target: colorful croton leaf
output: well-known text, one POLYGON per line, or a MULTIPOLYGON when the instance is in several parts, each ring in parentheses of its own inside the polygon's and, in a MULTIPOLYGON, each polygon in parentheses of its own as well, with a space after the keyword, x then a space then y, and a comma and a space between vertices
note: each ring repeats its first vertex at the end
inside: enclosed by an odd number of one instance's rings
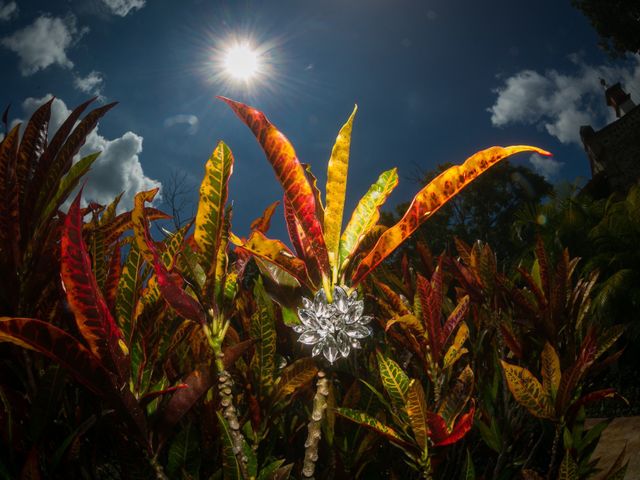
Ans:
POLYGON ((547 341, 541 353, 541 382, 526 368, 511 364, 501 360, 502 366, 509 389, 518 403, 524 407, 533 415, 537 417, 569 422, 576 414, 581 407, 608 398, 617 398, 624 400, 614 389, 609 388, 586 393, 582 392, 582 384, 585 376, 602 354, 622 335, 622 331, 616 332, 615 337, 604 336, 598 345, 595 332, 592 328, 583 341, 577 359, 567 370, 561 371, 560 361, 556 350, 547 341))
MULTIPOLYGON (((418 193, 405 214, 397 224, 385 231, 357 264, 353 265, 356 255, 361 258, 362 241, 375 231, 379 217, 379 210, 397 184, 398 178, 395 169, 384 172, 359 202, 345 230, 341 233, 343 218, 352 131, 356 107, 338 134, 328 164, 326 192, 326 209, 322 205, 322 198, 316 187, 316 180, 299 160, 291 143, 260 111, 250 106, 219 96, 251 130, 262 147, 284 191, 285 218, 296 257, 280 242, 268 239, 260 232, 254 231, 247 242, 235 237, 231 240, 239 247, 289 273, 301 284, 311 289, 314 299, 324 300, 327 325, 343 338, 349 334, 342 326, 352 324, 351 319, 330 306, 335 302, 334 293, 344 291, 349 299, 357 284, 361 282, 429 217, 463 188, 489 168, 510 155, 527 151, 550 155, 547 151, 529 146, 493 147, 475 154, 461 165, 452 167, 440 175, 418 193), (316 295, 321 287, 324 291, 324 298, 316 295)), ((326 335, 324 322, 306 325, 299 340, 314 347, 314 355, 322 354, 331 361, 349 354, 350 348, 338 349, 334 357, 332 347, 325 348, 326 335)), ((300 319, 308 313, 309 307, 299 308, 300 319)))

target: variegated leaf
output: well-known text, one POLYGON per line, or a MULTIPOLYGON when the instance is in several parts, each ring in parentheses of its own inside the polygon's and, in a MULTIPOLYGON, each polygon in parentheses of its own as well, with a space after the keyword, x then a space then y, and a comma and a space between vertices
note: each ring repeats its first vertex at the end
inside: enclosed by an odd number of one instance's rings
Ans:
POLYGON ((206 273, 208 284, 212 285, 222 283, 216 281, 216 270, 218 263, 217 259, 223 237, 225 221, 225 208, 228 192, 228 182, 233 169, 234 160, 231 151, 225 143, 219 142, 205 166, 205 174, 200 187, 200 198, 195 223, 194 239, 199 248, 202 259, 201 264, 206 273))
POLYGON ((282 186, 286 197, 293 208, 296 217, 303 229, 306 236, 309 240, 322 271, 324 277, 329 277, 329 265, 321 220, 317 216, 317 202, 313 190, 302 166, 297 157, 293 147, 286 137, 269 122, 263 113, 249 106, 223 97, 218 97, 228 104, 237 115, 251 130, 262 147, 282 186))
POLYGON ((279 380, 276 386, 275 395, 277 399, 282 399, 293 394, 301 388, 311 382, 316 375, 318 371, 317 367, 313 359, 306 357, 295 361, 283 369, 279 377, 279 380))
POLYGON ((469 337, 469 329, 466 323, 464 321, 459 327, 457 331, 453 342, 444 356, 443 361, 443 371, 454 365, 459 360, 463 354, 467 353, 468 351, 463 345, 469 337))
POLYGON ((380 238, 374 247, 360 263, 353 277, 353 283, 357 284, 361 281, 415 231, 419 226, 472 181, 492 166, 507 157, 520 152, 532 151, 542 155, 551 155, 547 152, 532 146, 511 146, 509 147, 494 147, 478 152, 468 159, 461 165, 451 167, 442 173, 433 180, 418 193, 399 222, 387 230, 380 238))
POLYGON ((402 438, 398 432, 392 428, 366 413, 348 408, 337 408, 336 412, 343 417, 375 432, 385 437, 391 441, 404 446, 409 446, 408 442, 402 438))
POLYGON ((324 235, 334 282, 337 282, 338 270, 340 265, 339 250, 346 193, 352 127, 354 118, 357 111, 356 105, 352 113, 339 132, 332 150, 327 172, 326 197, 326 207, 324 217, 324 235))
POLYGON ((501 360, 501 364, 503 368, 508 386, 517 402, 528 410, 534 416, 541 418, 554 419, 554 409, 550 399, 540 383, 527 369, 514 365, 509 364, 501 360))
POLYGON ((546 394, 551 400, 555 400, 561 380, 561 374, 560 361, 558 355, 549 342, 546 342, 541 355, 541 363, 542 385, 546 394))
POLYGON ((385 202, 398 183, 397 169, 393 168, 382 173, 377 180, 369 189, 359 202, 350 219, 341 237, 339 250, 340 260, 340 271, 344 271, 350 261, 352 256, 356 251, 361 241, 366 235, 377 223, 380 216, 379 209, 385 202))
POLYGON ((428 443, 428 425, 427 421, 428 413, 424 391, 420 382, 414 379, 411 382, 407 391, 406 411, 417 443, 422 450, 426 450, 428 443))
POLYGON ((382 352, 378 351, 376 353, 378 364, 380 377, 385 390, 397 408, 404 408, 407 401, 407 392, 409 388, 409 378, 396 362, 386 356, 382 352))

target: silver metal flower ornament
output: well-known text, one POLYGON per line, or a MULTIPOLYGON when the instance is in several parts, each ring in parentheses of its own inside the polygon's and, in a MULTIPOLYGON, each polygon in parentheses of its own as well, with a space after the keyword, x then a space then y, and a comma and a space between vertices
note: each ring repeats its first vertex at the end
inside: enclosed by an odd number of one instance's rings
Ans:
POLYGON ((304 344, 313 345, 312 356, 317 356, 322 354, 331 364, 341 357, 347 358, 352 348, 360 348, 359 340, 371 335, 372 331, 368 324, 373 317, 363 315, 364 305, 363 300, 358 300, 356 290, 349 296, 343 287, 335 286, 333 293, 333 302, 329 303, 323 289, 319 290, 315 295, 313 301, 303 297, 303 307, 298 309, 298 314, 301 324, 293 327, 296 332, 300 334, 298 341, 304 344))

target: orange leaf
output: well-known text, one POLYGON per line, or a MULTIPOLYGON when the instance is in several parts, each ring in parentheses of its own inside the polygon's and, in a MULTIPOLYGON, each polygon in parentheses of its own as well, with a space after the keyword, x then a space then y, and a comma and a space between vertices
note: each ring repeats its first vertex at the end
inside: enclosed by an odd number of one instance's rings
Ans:
POLYGON ((472 181, 489 168, 510 155, 526 151, 533 151, 545 156, 551 154, 533 146, 510 146, 508 147, 494 147, 478 152, 469 158, 461 165, 451 167, 439 175, 419 192, 415 197, 401 220, 385 232, 380 238, 374 247, 360 264, 355 273, 353 279, 354 284, 359 283, 364 278, 402 243, 428 218, 472 181))
POLYGON ((323 277, 329 277, 329 267, 328 256, 323 233, 322 224, 317 215, 318 206, 313 189, 297 156, 293 147, 286 137, 271 124, 262 112, 247 105, 222 97, 218 97, 229 105, 239 118, 251 129, 264 151, 274 170, 276 175, 284 190, 286 198, 292 206, 294 213, 311 245, 322 271, 323 277))

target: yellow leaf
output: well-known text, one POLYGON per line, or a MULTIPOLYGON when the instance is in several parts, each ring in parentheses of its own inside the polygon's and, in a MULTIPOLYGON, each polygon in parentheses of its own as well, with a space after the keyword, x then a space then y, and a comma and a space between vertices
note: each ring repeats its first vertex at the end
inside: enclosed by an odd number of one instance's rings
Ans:
POLYGON ((469 329, 466 323, 462 322, 457 331, 453 342, 445 354, 443 362, 443 369, 446 369, 454 365, 460 357, 469 351, 463 347, 463 345, 469 337, 469 329))
POLYGON ((148 191, 143 191, 136 194, 134 200, 134 206, 131 217, 133 226, 135 241, 139 251, 147 263, 152 264, 154 257, 145 240, 145 230, 147 227, 147 220, 144 208, 145 202, 151 202, 159 190, 159 188, 155 188, 148 191))
POLYGON ((407 393, 406 410, 416 441, 422 450, 426 450, 428 438, 427 409, 424 391, 420 382, 414 379, 410 383, 407 393))
POLYGON ((547 342, 546 342, 541 355, 541 363, 542 385, 547 395, 554 401, 561 381, 561 371, 559 358, 554 348, 547 342))
POLYGON ((324 216, 324 235, 334 282, 337 281, 339 263, 339 254, 340 238, 346 192, 351 135, 353 122, 357 109, 357 104, 351 115, 340 131, 335 142, 328 165, 326 192, 326 208, 324 216))
POLYGON ((534 416, 541 418, 553 419, 554 415, 552 403, 539 381, 526 369, 518 366, 509 364, 501 360, 502 365, 509 389, 518 403, 527 409, 534 416))

